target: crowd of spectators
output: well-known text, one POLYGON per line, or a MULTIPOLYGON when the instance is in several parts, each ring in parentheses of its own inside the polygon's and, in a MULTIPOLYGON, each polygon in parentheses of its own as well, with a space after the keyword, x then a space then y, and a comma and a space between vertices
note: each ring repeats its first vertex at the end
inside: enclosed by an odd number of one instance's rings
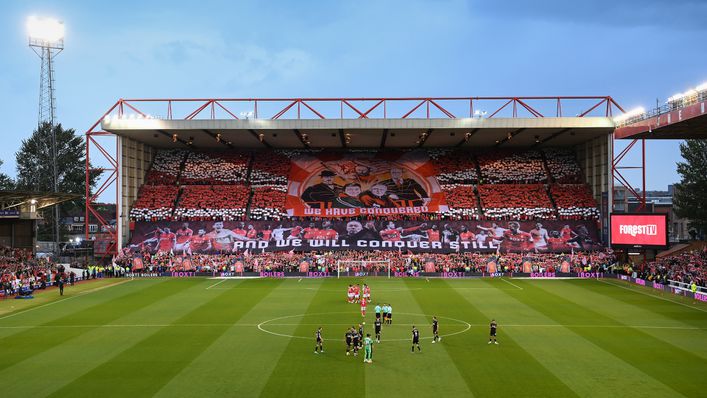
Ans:
MULTIPOLYGON (((556 219, 597 219, 599 212, 586 184, 563 184, 581 180, 581 170, 571 150, 559 149, 532 150, 523 152, 498 151, 480 154, 476 159, 469 152, 447 149, 432 149, 427 152, 437 171, 437 179, 445 193, 448 209, 435 217, 456 220, 556 219), (548 181, 548 171, 555 182, 562 182, 543 189, 541 183, 548 181), (480 179, 485 183, 477 186, 480 179), (550 201, 550 193, 555 202, 550 201)), ((285 205, 290 157, 302 153, 298 151, 227 152, 215 153, 170 150, 158 152, 147 176, 147 184, 142 187, 130 213, 133 221, 150 221, 164 219, 213 219, 222 215, 228 220, 245 218, 278 220, 286 218, 285 205), (183 196, 175 209, 178 186, 183 186, 183 196), (193 188, 192 185, 204 185, 208 188, 193 188), (220 194, 237 196, 219 197, 220 194)))
POLYGON ((543 150, 548 168, 548 170, 554 181, 554 182, 564 184, 576 184, 582 182, 582 173, 578 162, 575 155, 570 149, 551 148, 543 150))
POLYGON ((550 187, 550 192, 554 200, 559 218, 564 219, 572 219, 576 220, 585 219, 599 219, 599 212, 596 202, 589 187, 585 184, 552 184, 550 187))
POLYGON ((146 176, 145 184, 153 185, 173 185, 177 182, 181 165, 187 155, 188 152, 181 150, 163 150, 157 152, 153 160, 153 162, 146 176))
POLYGON ((466 185, 478 183, 478 175, 475 161, 470 153, 466 151, 456 151, 441 149, 433 149, 428 151, 429 156, 437 171, 437 180, 443 187, 448 184, 456 185, 462 184, 466 185))
POLYGON ((484 184, 477 187, 485 217, 492 220, 521 220, 544 219, 556 219, 554 208, 543 184, 484 184))
POLYGON ((130 211, 130 219, 138 221, 152 221, 170 219, 179 190, 179 187, 175 185, 143 185, 138 192, 138 197, 130 211))
POLYGON ((477 157, 481 173, 483 184, 526 184, 543 183, 547 181, 547 173, 545 169, 541 153, 539 151, 532 150, 524 152, 514 152, 498 151, 485 153, 481 154, 477 157))
POLYGON ((285 212, 286 187, 277 186, 273 187, 253 187, 250 208, 250 219, 261 220, 266 219, 279 220, 287 216, 285 212))
POLYGON ((245 183, 247 179, 249 165, 251 157, 249 152, 216 152, 212 153, 194 152, 189 153, 180 178, 180 183, 185 184, 195 184, 210 185, 240 183, 245 183))
POLYGON ((37 288, 45 288, 51 280, 53 274, 56 274, 57 270, 56 266, 50 261, 46 259, 34 259, 31 250, 9 248, 4 246, 0 246, 0 292, 5 297, 18 292, 23 288, 30 292, 37 288))
POLYGON ((592 252, 568 254, 552 253, 509 253, 505 254, 472 252, 441 254, 400 252, 396 251, 349 251, 289 252, 285 251, 257 253, 240 252, 217 255, 211 254, 194 254, 188 257, 190 265, 185 268, 185 258, 168 252, 160 252, 153 254, 146 251, 125 256, 119 260, 128 268, 134 255, 142 258, 145 272, 165 272, 173 270, 183 270, 201 272, 232 272, 240 270, 247 272, 267 272, 272 271, 295 272, 323 272, 336 273, 338 269, 343 272, 387 272, 388 263, 391 268, 391 273, 428 272, 487 272, 487 265, 491 262, 495 263, 499 272, 525 273, 524 264, 530 262, 532 272, 559 272, 562 263, 568 263, 569 272, 593 271, 608 272, 617 259, 611 252, 592 252))
MULTIPOLYGON (((656 259, 639 265, 635 270, 637 277, 646 280, 659 282, 667 285, 671 280, 688 284, 694 283, 698 286, 703 287, 707 287, 707 245, 701 250, 694 250, 685 252, 675 255, 656 259)), ((632 267, 628 266, 623 267, 627 274, 632 274, 632 267)))
POLYGON ((444 217, 451 219, 472 220, 476 220, 480 219, 478 208, 477 198, 472 185, 450 184, 443 186, 449 209, 448 211, 443 213, 444 217))
POLYGON ((242 219, 246 214, 246 210, 249 194, 249 190, 247 186, 239 184, 233 185, 183 185, 181 197, 174 213, 174 218, 180 220, 235 220, 242 219))
POLYGON ((255 154, 253 158, 252 169, 250 177, 250 183, 252 187, 265 187, 282 188, 286 189, 288 181, 288 177, 290 169, 290 159, 286 156, 276 151, 263 151, 255 154))

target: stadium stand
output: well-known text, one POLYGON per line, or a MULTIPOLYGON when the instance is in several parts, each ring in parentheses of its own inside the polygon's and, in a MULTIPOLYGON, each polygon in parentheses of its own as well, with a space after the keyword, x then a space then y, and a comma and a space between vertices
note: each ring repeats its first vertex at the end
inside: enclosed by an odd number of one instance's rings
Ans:
MULTIPOLYGON (((686 252, 673 256, 665 257, 641 264, 636 271, 637 277, 649 281, 655 281, 666 284, 671 280, 686 283, 694 283, 701 287, 707 287, 707 246, 705 249, 686 252)), ((627 265, 623 270, 625 274, 631 274, 631 267, 627 265)))
POLYGON ((552 148, 543 150, 548 168, 548 170, 554 182, 564 184, 576 184, 582 182, 582 172, 575 155, 572 151, 565 149, 552 148))
POLYGON ((449 212, 442 214, 446 217, 451 219, 476 220, 480 219, 480 215, 478 209, 478 205, 475 192, 474 191, 474 187, 470 185, 449 184, 443 186, 443 191, 445 192, 449 208, 449 212))
POLYGON ((555 211, 543 184, 484 184, 477 187, 480 196, 485 218, 493 220, 507 220, 556 219, 555 211))
POLYGON ((249 153, 237 152, 210 153, 198 152, 191 152, 188 157, 181 175, 180 182, 183 184, 194 184, 211 185, 237 183, 245 183, 247 179, 250 159, 251 157, 249 153))
POLYGON ((257 187, 253 188, 253 192, 251 200, 250 211, 250 218, 258 220, 271 219, 278 220, 287 216, 285 212, 286 186, 284 187, 271 188, 269 187, 257 187))
POLYGON ((180 188, 176 186, 160 185, 144 185, 139 189, 138 198, 135 202, 130 212, 130 219, 137 221, 153 221, 167 219, 171 217, 175 201, 180 188))
POLYGON ((460 184, 476 184, 478 181, 478 175, 475 161, 469 152, 445 150, 443 149, 433 149, 428 152, 433 164, 437 170, 437 179, 442 186, 449 184, 455 185, 460 184))
POLYGON ((174 217, 179 220, 209 220, 213 219, 230 220, 235 220, 242 219, 246 214, 246 208, 249 194, 249 190, 247 186, 240 184, 234 185, 185 185, 182 189, 182 194, 178 205, 174 213, 174 217))
POLYGON ((586 184, 552 184, 550 187, 550 192, 557 208, 559 218, 564 219, 599 219, 599 212, 596 203, 589 188, 586 184))
MULTIPOLYGON (((571 151, 563 149, 532 150, 523 152, 500 151, 480 154, 476 158, 468 152, 443 149, 432 149, 427 152, 437 170, 437 179, 446 196, 448 210, 438 215, 432 214, 409 218, 413 219, 438 218, 461 220, 556 219, 598 219, 598 209, 587 184, 573 183, 582 180, 580 167, 571 151), (553 181, 548 191, 542 184, 548 180, 553 181)), ((285 218, 285 200, 291 156, 298 155, 301 151, 222 152, 190 152, 178 150, 165 150, 157 152, 155 159, 130 213, 131 221, 146 221, 176 218, 185 220, 212 219, 222 216, 228 220, 250 218, 255 220, 285 218), (179 205, 174 208, 178 193, 177 184, 183 187, 179 205), (203 185, 207 188, 192 188, 193 185, 203 185), (229 199, 220 198, 219 195, 229 195, 229 199)))
POLYGON ((157 152, 150 169, 147 174, 145 179, 145 183, 151 185, 171 185, 176 184, 179 174, 181 164, 187 156, 188 152, 181 150, 163 150, 157 152))
POLYGON ((544 166, 541 152, 532 150, 530 151, 516 153, 504 151, 493 152, 481 154, 477 157, 481 173, 481 179, 484 184, 523 184, 542 183, 547 181, 547 173, 544 166))

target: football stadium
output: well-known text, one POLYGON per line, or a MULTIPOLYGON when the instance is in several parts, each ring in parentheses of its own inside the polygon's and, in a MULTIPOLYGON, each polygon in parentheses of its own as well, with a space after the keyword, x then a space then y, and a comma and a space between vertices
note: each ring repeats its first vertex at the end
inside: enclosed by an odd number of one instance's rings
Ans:
POLYGON ((231 98, 120 98, 106 110, 87 119, 85 135, 85 195, 0 191, 4 212, 23 209, 1 226, 0 386, 3 397, 157 397, 220 396, 251 397, 582 396, 698 397, 707 395, 707 243, 699 238, 675 243, 671 216, 646 199, 646 142, 670 139, 707 140, 707 85, 677 95, 652 111, 625 109, 614 96, 323 97, 231 98), (23 215, 78 198, 84 206, 79 219, 86 259, 65 261, 61 255, 38 258, 37 237, 21 228, 23 215), (627 155, 639 160, 640 166, 625 166, 627 155), (626 177, 627 170, 641 174, 638 183, 626 177), (116 205, 104 212, 107 200, 116 205), (96 187, 88 181, 99 175, 96 187))

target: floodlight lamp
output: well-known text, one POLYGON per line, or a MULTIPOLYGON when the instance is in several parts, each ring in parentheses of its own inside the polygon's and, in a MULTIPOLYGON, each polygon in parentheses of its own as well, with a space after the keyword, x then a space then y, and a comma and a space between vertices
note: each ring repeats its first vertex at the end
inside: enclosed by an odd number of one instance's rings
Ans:
POLYGON ((32 16, 27 19, 27 28, 30 39, 46 43, 56 43, 64 39, 65 29, 63 22, 57 20, 52 18, 43 18, 32 16))
POLYGON ((617 116, 613 119, 615 123, 616 122, 622 122, 629 119, 645 114, 645 109, 642 107, 638 107, 634 109, 617 116))
POLYGON ((30 204, 35 205, 37 202, 37 200, 35 199, 31 199, 30 202, 30 204))

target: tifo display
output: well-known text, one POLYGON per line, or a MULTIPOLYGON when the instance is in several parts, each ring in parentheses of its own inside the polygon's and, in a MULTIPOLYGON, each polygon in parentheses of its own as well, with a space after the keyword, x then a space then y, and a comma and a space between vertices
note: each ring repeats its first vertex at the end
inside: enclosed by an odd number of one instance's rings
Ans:
POLYGON ((563 149, 530 150, 517 152, 501 151, 478 155, 468 152, 445 149, 373 152, 368 151, 338 152, 283 150, 226 153, 173 150, 158 150, 130 212, 132 221, 186 220, 279 220, 291 217, 329 217, 390 219, 511 220, 549 220, 553 219, 598 220, 597 205, 588 186, 582 183, 581 170, 572 151, 563 149))

